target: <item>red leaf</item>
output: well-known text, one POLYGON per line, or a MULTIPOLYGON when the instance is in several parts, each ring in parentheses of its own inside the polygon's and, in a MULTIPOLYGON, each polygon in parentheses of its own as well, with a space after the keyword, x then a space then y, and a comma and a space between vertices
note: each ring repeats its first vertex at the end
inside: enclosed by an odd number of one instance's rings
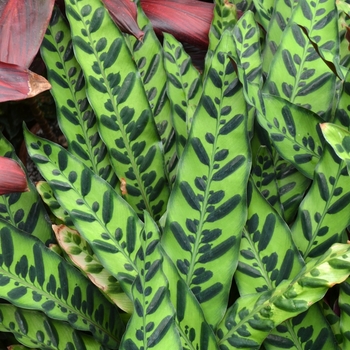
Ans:
POLYGON ((208 35, 213 15, 214 4, 193 0, 165 0, 161 1, 157 0, 141 0, 141 5, 146 15, 151 21, 155 31, 158 35, 164 32, 172 34, 177 40, 189 43, 201 47, 208 47, 208 35))
POLYGON ((139 27, 137 23, 137 7, 135 3, 131 0, 102 0, 109 12, 111 16, 114 21, 122 31, 134 35, 138 40, 142 40, 144 33, 139 27))
POLYGON ((16 192, 24 192, 29 190, 28 187, 26 176, 24 172, 18 163, 11 159, 3 157, 0 157, 0 195, 16 192))
POLYGON ((47 80, 43 77, 37 74, 19 66, 6 63, 0 61, 0 102, 9 101, 20 100, 32 97, 42 92, 51 88, 51 86, 47 80))
POLYGON ((54 0, 1 0, 0 3, 0 61, 15 64, 19 66, 23 66, 28 68, 39 49, 49 22, 54 4, 54 0))

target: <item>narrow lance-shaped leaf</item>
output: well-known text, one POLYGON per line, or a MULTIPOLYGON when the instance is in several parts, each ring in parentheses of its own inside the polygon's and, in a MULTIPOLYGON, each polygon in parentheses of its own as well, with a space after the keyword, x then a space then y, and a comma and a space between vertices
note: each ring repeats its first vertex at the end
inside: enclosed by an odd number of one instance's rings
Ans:
POLYGON ((25 130, 25 135, 28 152, 49 184, 58 202, 68 214, 77 230, 89 244, 103 265, 121 284, 125 292, 129 295, 132 282, 136 274, 133 261, 140 243, 137 238, 142 226, 142 224, 132 209, 107 183, 95 174, 81 162, 67 151, 54 143, 35 137, 25 130))
POLYGON ((333 243, 342 242, 342 232, 349 224, 349 217, 348 213, 350 205, 350 180, 345 162, 341 161, 328 145, 325 150, 318 165, 315 170, 314 180, 307 194, 299 207, 298 215, 292 227, 292 232, 294 241, 304 258, 306 260, 317 257, 324 253, 333 243))
POLYGON ((225 313, 227 299, 233 273, 237 263, 237 255, 241 233, 246 216, 245 189, 250 166, 250 156, 246 120, 246 107, 240 86, 228 55, 233 48, 232 36, 226 32, 213 58, 200 103, 194 117, 190 136, 179 165, 177 177, 168 207, 168 211, 162 240, 162 244, 166 252, 174 262, 180 273, 199 301, 209 324, 215 326, 225 313), (233 137, 237 142, 229 142, 233 137))
POLYGON ((176 134, 176 148, 179 159, 182 154, 188 138, 189 131, 191 127, 192 119, 202 93, 202 84, 199 72, 193 67, 190 56, 186 53, 181 44, 173 37, 169 34, 165 33, 163 42, 165 66, 168 78, 167 83, 167 94, 171 103, 171 118, 176 134))
POLYGON ((71 35, 68 25, 57 7, 55 7, 41 47, 41 54, 48 70, 48 78, 53 88, 52 93, 56 103, 58 123, 67 140, 69 151, 80 159, 98 175, 110 183, 115 188, 117 180, 112 168, 106 148, 99 136, 95 114, 89 104, 86 94, 85 80, 81 69, 74 56, 71 35))
POLYGON ((20 231, 8 224, 0 221, 0 297, 9 301, 16 306, 43 311, 50 317, 59 320, 69 322, 73 328, 92 332, 96 339, 107 346, 116 347, 120 341, 123 330, 123 324, 116 307, 107 300, 94 285, 57 254, 48 249, 41 241, 20 231), (27 248, 23 254, 23 246, 27 248))
POLYGON ((169 257, 164 251, 160 244, 159 248, 163 256, 162 270, 167 278, 169 285, 170 297, 172 305, 175 307, 176 313, 176 325, 181 338, 183 349, 214 350, 218 350, 217 342, 212 328, 206 321, 201 307, 198 301, 184 280, 179 274, 174 264, 169 257))
POLYGON ((258 349, 263 341, 273 328, 279 325, 280 323, 305 311, 313 304, 322 298, 328 289, 335 284, 343 282, 350 273, 350 250, 349 245, 341 244, 334 244, 325 254, 320 257, 309 262, 292 281, 283 281, 278 287, 273 290, 257 294, 252 294, 241 297, 235 303, 228 311, 225 317, 221 323, 217 332, 220 347, 224 349, 228 349, 232 346, 238 348, 245 346, 254 349, 258 349))
POLYGON ((347 280, 343 282, 340 286, 339 298, 340 316, 340 329, 343 336, 343 343, 342 345, 345 350, 350 344, 350 334, 348 326, 350 319, 350 278, 347 279, 347 280))
MULTIPOLYGON (((36 349, 55 349, 59 350, 65 348, 91 348, 98 350, 102 350, 107 349, 101 343, 95 340, 90 336, 76 330, 66 323, 49 318, 42 313, 35 311, 17 308, 10 304, 0 304, 0 331, 13 333, 17 340, 22 344, 30 348, 39 347, 36 349)), ((22 350, 27 349, 27 347, 15 345, 7 348, 10 350, 22 350)))
POLYGON ((164 149, 164 154, 165 168, 169 183, 173 183, 176 173, 178 158, 176 153, 175 134, 171 119, 171 106, 166 89, 167 79, 164 63, 164 55, 161 44, 158 39, 149 20, 145 15, 139 3, 138 4, 138 23, 145 33, 143 40, 141 41, 129 36, 130 44, 135 62, 142 78, 142 82, 156 123, 158 133, 161 139, 164 149))
POLYGON ((161 349, 170 348, 176 350, 182 349, 179 332, 178 334, 175 323, 175 311, 171 302, 169 292, 167 279, 162 269, 163 259, 159 246, 160 236, 157 226, 147 212, 145 215, 145 225, 140 235, 141 246, 136 256, 135 263, 138 273, 132 288, 133 301, 135 310, 129 322, 120 347, 121 350, 138 349, 161 349))
POLYGON ((278 286, 284 280, 291 280, 300 270, 304 265, 303 261, 293 242, 290 230, 278 214, 274 212, 259 192, 255 185, 250 181, 248 185, 248 216, 241 243, 238 266, 235 275, 236 282, 241 296, 248 294, 271 290, 278 286), (278 245, 278 251, 274 248, 278 245))
POLYGON ((137 213, 142 216, 144 208, 157 220, 164 213, 169 193, 164 167, 164 161, 157 131, 152 112, 143 87, 141 79, 122 34, 112 21, 107 11, 99 0, 92 0, 77 1, 67 1, 67 16, 70 22, 72 32, 74 51, 78 61, 82 68, 87 81, 87 94, 99 121, 99 128, 101 136, 109 151, 115 172, 123 185, 122 193, 137 213))
POLYGON ((295 8, 291 19, 288 23, 271 65, 267 80, 264 88, 265 92, 285 98, 294 103, 302 106, 320 115, 324 120, 328 120, 332 109, 335 90, 336 77, 335 70, 327 61, 320 57, 320 52, 330 50, 337 61, 339 44, 337 30, 337 19, 335 3, 331 1, 319 2, 311 7, 308 1, 301 0, 295 8), (294 43, 292 52, 290 43, 294 43))

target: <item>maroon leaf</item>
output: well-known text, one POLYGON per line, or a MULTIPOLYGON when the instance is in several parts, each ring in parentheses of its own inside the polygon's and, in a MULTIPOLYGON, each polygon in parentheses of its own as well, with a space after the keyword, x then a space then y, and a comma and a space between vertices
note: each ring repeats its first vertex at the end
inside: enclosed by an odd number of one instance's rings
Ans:
POLYGON ((54 0, 1 0, 0 3, 0 61, 10 63, 28 68, 39 49, 49 22, 54 4, 54 0))
POLYGON ((133 1, 129 0, 102 0, 109 12, 114 21, 122 31, 134 35, 138 40, 142 40, 144 33, 139 27, 137 23, 137 6, 133 1))
POLYGON ((159 35, 165 32, 172 34, 177 40, 189 43, 199 47, 208 47, 208 35, 213 15, 214 4, 193 0, 165 0, 161 1, 157 0, 141 0, 141 5, 146 15, 151 21, 155 31, 159 35))
POLYGON ((19 66, 2 62, 0 62, 0 102, 26 99, 34 96, 38 94, 43 91, 47 90, 51 88, 51 86, 47 80, 43 77, 37 74, 19 66))
POLYGON ((26 176, 20 165, 13 160, 5 157, 0 157, 0 195, 16 192, 24 192, 29 190, 28 187, 26 176))

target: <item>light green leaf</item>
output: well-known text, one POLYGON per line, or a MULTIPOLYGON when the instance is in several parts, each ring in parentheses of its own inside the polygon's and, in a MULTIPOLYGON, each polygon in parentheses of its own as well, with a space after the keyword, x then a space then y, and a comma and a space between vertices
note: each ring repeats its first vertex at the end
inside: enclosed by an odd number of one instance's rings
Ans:
POLYGON ((99 129, 101 136, 109 151, 114 169, 123 186, 122 194, 138 214, 142 216, 145 208, 157 221, 165 211, 169 190, 164 169, 164 160, 157 130, 149 103, 138 71, 122 34, 112 21, 107 11, 99 0, 88 0, 80 1, 74 0, 67 3, 66 12, 71 25, 73 45, 76 57, 83 70, 87 83, 87 95, 99 121, 99 129), (84 12, 85 7, 89 5, 89 13, 84 12))
POLYGON ((232 39, 228 31, 224 36, 213 57, 200 104, 195 114, 188 143, 179 164, 179 169, 173 191, 170 199, 162 241, 162 245, 201 304, 207 321, 215 327, 225 312, 228 295, 233 273, 236 266, 240 237, 246 216, 245 193, 246 182, 250 168, 250 153, 248 145, 246 110, 242 89, 234 72, 229 55, 233 47, 232 39), (217 72, 218 81, 209 78, 214 75, 211 71, 217 72), (229 85, 229 82, 236 82, 236 85, 229 85), (234 138, 236 143, 230 142, 234 138))
MULTIPOLYGON (((76 330, 66 323, 51 319, 47 317, 42 313, 35 311, 17 308, 9 304, 0 304, 0 330, 4 332, 12 332, 19 342, 31 348, 38 347, 38 349, 63 349, 74 348, 103 350, 107 349, 90 336, 76 330)), ((16 350, 27 349, 27 347, 17 346, 11 346, 11 350, 16 350)))

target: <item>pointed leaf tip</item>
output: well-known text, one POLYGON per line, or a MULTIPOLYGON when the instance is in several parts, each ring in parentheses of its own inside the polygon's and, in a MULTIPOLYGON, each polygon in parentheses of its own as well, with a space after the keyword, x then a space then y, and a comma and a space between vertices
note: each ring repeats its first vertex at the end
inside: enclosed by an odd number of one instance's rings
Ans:
POLYGON ((8 194, 15 192, 22 192, 29 191, 27 180, 24 172, 18 163, 11 159, 3 157, 0 157, 0 195, 8 194))
POLYGON ((109 12, 113 20, 117 25, 121 31, 134 35, 138 40, 143 40, 144 33, 139 27, 137 21, 137 6, 133 1, 129 0, 121 0, 117 1, 111 0, 102 0, 105 6, 109 12))

